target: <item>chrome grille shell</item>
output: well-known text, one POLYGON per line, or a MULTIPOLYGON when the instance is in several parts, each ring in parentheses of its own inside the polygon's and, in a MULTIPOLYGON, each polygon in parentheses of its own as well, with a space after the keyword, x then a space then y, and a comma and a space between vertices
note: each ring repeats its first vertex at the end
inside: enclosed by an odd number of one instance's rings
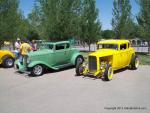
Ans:
POLYGON ((95 56, 89 56, 88 59, 88 67, 90 72, 93 72, 97 70, 97 60, 95 56))

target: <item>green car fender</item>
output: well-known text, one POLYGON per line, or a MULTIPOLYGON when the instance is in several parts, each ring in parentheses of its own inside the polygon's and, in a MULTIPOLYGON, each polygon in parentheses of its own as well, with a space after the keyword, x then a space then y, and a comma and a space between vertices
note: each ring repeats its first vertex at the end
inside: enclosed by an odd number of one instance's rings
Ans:
POLYGON ((76 53, 72 55, 71 62, 74 66, 76 62, 76 58, 79 56, 83 56, 79 53, 76 53))
POLYGON ((18 70, 20 71, 24 71, 25 69, 24 64, 23 66, 18 58, 14 63, 14 67, 16 65, 18 65, 18 70))
POLYGON ((34 61, 29 64, 28 65, 29 68, 32 68, 37 65, 43 65, 49 68, 56 70, 57 70, 59 69, 52 66, 45 62, 39 61, 34 61))

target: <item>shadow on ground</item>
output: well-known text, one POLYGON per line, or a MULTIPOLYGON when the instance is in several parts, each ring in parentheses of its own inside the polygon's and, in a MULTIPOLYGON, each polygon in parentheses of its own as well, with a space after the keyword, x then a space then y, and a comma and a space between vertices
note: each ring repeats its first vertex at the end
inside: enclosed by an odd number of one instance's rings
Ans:
MULTIPOLYGON (((74 66, 69 66, 71 67, 62 68, 58 70, 49 69, 45 69, 44 74, 40 76, 43 76, 47 74, 48 74, 52 73, 50 74, 59 72, 64 71, 75 68, 74 66)), ((40 77, 38 76, 34 76, 30 74, 27 75, 30 77, 40 77)))
MULTIPOLYGON (((107 80, 105 80, 104 77, 100 76, 96 76, 96 77, 92 75, 88 74, 85 76, 82 77, 84 78, 89 77, 87 78, 92 78, 93 80, 100 79, 105 82, 109 81, 107 80)), ((118 73, 119 73, 123 72, 127 70, 131 70, 131 69, 127 67, 125 68, 124 68, 114 71, 114 75, 118 73)), ((76 76, 77 77, 79 77, 75 75, 77 74, 73 75, 76 76)))

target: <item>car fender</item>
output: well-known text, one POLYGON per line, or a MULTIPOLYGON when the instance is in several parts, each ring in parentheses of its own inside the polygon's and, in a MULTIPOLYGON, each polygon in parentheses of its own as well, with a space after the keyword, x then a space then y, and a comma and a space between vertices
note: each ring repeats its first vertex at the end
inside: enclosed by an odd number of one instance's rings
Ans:
POLYGON ((14 59, 12 60, 15 60, 13 56, 14 55, 8 54, 4 55, 1 59, 0 57, 1 61, 0 59, 0 64, 2 64, 5 59, 10 57, 14 59))
POLYGON ((0 50, 1 51, 0 54, 0 64, 2 64, 4 59, 8 57, 10 57, 14 59, 15 61, 15 56, 14 55, 11 51, 5 50, 0 50))
POLYGON ((28 64, 29 69, 30 68, 35 67, 33 66, 40 64, 52 69, 57 70, 59 69, 52 66, 47 63, 40 61, 34 61, 28 64))
POLYGON ((79 53, 75 53, 72 55, 71 62, 74 66, 75 65, 76 59, 77 57, 81 55, 82 57, 83 55, 79 53))
POLYGON ((19 69, 17 70, 23 72, 25 68, 21 63, 19 59, 15 60, 14 64, 14 68, 16 69, 19 69), (16 67, 16 65, 17 65, 17 66, 16 67), (17 67, 18 65, 18 68, 17 67))
POLYGON ((9 56, 13 58, 15 57, 13 53, 10 51, 4 50, 1 55, 2 58, 6 56, 9 56))
POLYGON ((20 64, 18 63, 20 62, 18 58, 17 60, 15 60, 14 64, 20 64))

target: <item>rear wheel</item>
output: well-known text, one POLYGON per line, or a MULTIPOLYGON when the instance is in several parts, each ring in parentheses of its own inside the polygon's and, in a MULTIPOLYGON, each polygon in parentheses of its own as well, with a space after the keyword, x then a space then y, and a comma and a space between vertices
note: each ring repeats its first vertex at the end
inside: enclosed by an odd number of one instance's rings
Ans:
POLYGON ((132 58, 130 65, 131 69, 135 69, 134 70, 138 68, 139 67, 139 63, 140 63, 139 59, 137 55, 134 55, 132 58))
POLYGON ((5 68, 9 68, 13 67, 14 63, 14 59, 12 57, 8 56, 7 56, 3 58, 3 67, 5 68))
POLYGON ((31 74, 34 76, 41 76, 42 75, 44 71, 44 67, 41 65, 37 65, 33 67, 32 70, 31 74))
POLYGON ((76 76, 80 76, 84 74, 83 73, 85 69, 85 67, 81 64, 83 63, 78 63, 76 66, 76 76))
POLYGON ((105 69, 104 76, 104 80, 108 81, 112 80, 113 76, 113 71, 112 66, 111 66, 108 64, 105 69))

